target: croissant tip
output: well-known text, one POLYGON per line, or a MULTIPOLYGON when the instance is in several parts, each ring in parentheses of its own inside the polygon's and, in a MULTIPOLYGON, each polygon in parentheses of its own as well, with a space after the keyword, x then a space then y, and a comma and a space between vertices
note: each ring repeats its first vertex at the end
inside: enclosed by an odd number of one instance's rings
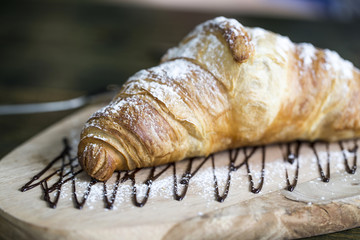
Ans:
POLYGON ((100 181, 105 181, 109 179, 112 175, 115 170, 116 165, 112 156, 111 155, 102 144, 91 143, 87 143, 83 150, 79 152, 79 160, 80 164, 85 171, 92 177, 100 181))

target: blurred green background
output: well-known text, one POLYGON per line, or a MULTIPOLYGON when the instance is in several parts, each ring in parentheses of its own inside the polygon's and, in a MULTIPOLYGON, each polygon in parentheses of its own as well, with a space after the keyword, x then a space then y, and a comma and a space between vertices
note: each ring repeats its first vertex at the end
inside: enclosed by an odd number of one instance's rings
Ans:
MULTIPOLYGON (((0 104, 34 103, 69 99, 91 93, 104 91, 111 84, 121 85, 126 79, 138 70, 156 65, 167 49, 175 45, 196 25, 211 18, 221 15, 238 19, 244 26, 259 26, 290 37, 294 42, 309 42, 318 47, 335 50, 343 57, 353 62, 355 66, 360 67, 360 23, 356 9, 351 14, 345 11, 344 16, 327 7, 328 1, 316 1, 326 7, 303 18, 297 16, 293 18, 288 15, 259 14, 255 12, 219 10, 215 9, 203 11, 196 9, 161 8, 117 2, 83 1, 30 1, 1 1, 0 9, 0 104)), ((35 114, 0 116, 0 158, 31 137, 76 110, 35 114)), ((323 239, 335 239, 342 238, 355 239, 360 238, 359 228, 349 231, 319 237, 323 239)))

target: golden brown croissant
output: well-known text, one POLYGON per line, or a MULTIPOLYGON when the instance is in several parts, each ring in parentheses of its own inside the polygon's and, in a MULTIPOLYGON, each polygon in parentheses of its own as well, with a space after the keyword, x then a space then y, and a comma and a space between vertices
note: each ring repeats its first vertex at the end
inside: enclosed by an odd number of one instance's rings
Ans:
POLYGON ((177 47, 168 50, 160 65, 137 73, 124 84, 120 92, 109 105, 95 113, 87 122, 82 132, 78 150, 79 161, 87 173, 99 180, 107 180, 115 170, 130 170, 136 168, 154 166, 194 156, 204 156, 222 150, 241 146, 262 144, 299 139, 310 140, 320 139, 329 141, 360 136, 360 72, 349 62, 344 60, 335 52, 328 50, 320 50, 307 43, 294 44, 287 38, 259 28, 245 28, 236 20, 219 17, 197 26, 177 47))

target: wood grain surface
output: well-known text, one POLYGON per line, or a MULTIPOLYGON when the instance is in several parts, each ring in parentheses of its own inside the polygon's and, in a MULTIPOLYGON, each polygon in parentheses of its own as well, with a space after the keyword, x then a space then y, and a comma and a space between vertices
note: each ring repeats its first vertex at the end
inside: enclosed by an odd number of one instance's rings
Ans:
MULTIPOLYGON (((290 175, 294 174, 294 165, 284 162, 280 145, 266 146, 266 156, 264 185, 259 195, 249 192, 249 174, 243 164, 238 170, 231 173, 231 183, 228 196, 223 203, 218 202, 214 196, 214 176, 216 176, 220 193, 225 190, 229 159, 229 152, 222 152, 214 155, 214 162, 208 161, 203 164, 190 180, 187 193, 182 201, 174 200, 172 189, 173 172, 168 170, 152 184, 151 190, 155 195, 150 194, 147 204, 141 208, 135 206, 131 200, 132 192, 125 192, 127 182, 121 184, 115 200, 114 208, 110 210, 105 208, 102 193, 103 186, 101 182, 93 186, 88 199, 82 210, 75 208, 71 194, 71 182, 65 183, 61 190, 61 196, 56 209, 49 208, 44 200, 44 196, 40 186, 22 193, 19 189, 61 152, 62 148, 61 139, 66 136, 75 145, 83 123, 100 106, 91 106, 66 118, 28 141, 5 157, 0 163, 0 205, 1 239, 28 239, 29 235, 32 239, 112 239, 117 236, 140 239, 275 239, 306 237, 348 229, 359 226, 360 210, 360 200, 357 195, 360 181, 360 174, 347 174, 337 144, 330 144, 332 178, 329 183, 324 183, 320 180, 315 157, 312 149, 304 144, 300 151, 300 171, 296 191, 291 193, 286 190, 285 168, 289 170, 290 175), (323 194, 317 195, 309 200, 306 190, 315 185, 323 190, 332 187, 339 179, 342 188, 350 186, 350 190, 337 197, 331 198, 323 194), (162 182, 168 183, 164 187, 158 184, 162 182)), ((249 165, 255 186, 261 181, 262 152, 257 150, 249 160, 249 165)), ((138 191, 141 199, 141 185, 149 173, 149 168, 138 172, 136 176, 138 191)), ((187 161, 176 163, 177 179, 180 179, 188 165, 187 161)), ((90 181, 85 173, 76 177, 78 188, 90 181)), ((323 145, 317 148, 322 165, 326 165, 326 156, 323 145)), ((235 163, 241 163, 245 156, 240 152, 235 163)), ((202 158, 194 161, 194 169, 201 164, 202 158)), ((354 155, 349 154, 349 160, 353 161, 354 155)), ((165 167, 161 166, 156 169, 157 173, 165 167)), ((343 143, 351 147, 352 141, 343 143)), ((110 179, 108 186, 115 183, 110 179)), ((81 196, 86 189, 77 193, 81 196)), ((57 168, 53 166, 50 172, 57 168)))
MULTIPOLYGON (((234 17, 247 26, 259 26, 289 36, 294 42, 310 42, 319 47, 332 49, 359 67, 360 46, 358 43, 360 35, 359 27, 359 19, 340 21, 333 19, 326 21, 307 21, 246 15, 233 12, 193 12, 158 10, 150 8, 132 7, 119 4, 112 5, 97 1, 86 2, 82 1, 52 1, 42 0, 18 1, 1 1, 0 14, 1 18, 0 39, 0 104, 38 102, 68 99, 79 95, 104 89, 110 84, 121 84, 129 76, 140 69, 156 65, 165 51, 179 42, 196 24, 219 15, 234 17)), ((0 156, 3 157, 20 144, 74 111, 70 111, 0 117, 0 156)), ((33 230, 32 238, 37 239, 40 235, 49 236, 47 230, 31 223, 10 218, 4 222, 3 217, 0 226, 1 238, 18 236, 26 238, 25 228, 33 230), (7 229, 18 229, 13 234, 7 229)), ((38 200, 41 207, 54 216, 65 203, 63 198, 59 201, 58 209, 49 209, 42 199, 41 189, 34 189, 24 194, 17 190, 13 192, 32 201, 31 196, 38 200)), ((311 239, 358 239, 360 235, 359 228, 310 238, 311 239)), ((56 140, 56 148, 51 154, 58 154, 63 134, 61 133, 56 140)), ((27 175, 18 183, 13 183, 17 189, 30 179, 27 175)), ((1 195, 0 206, 9 201, 7 195, 1 195)), ((44 163, 38 166, 41 167, 54 156, 42 156, 44 163)), ((26 168, 23 156, 17 166, 26 168)), ((81 235, 79 228, 67 237, 81 235)), ((76 210, 77 215, 87 209, 86 205, 82 211, 76 210)), ((105 206, 100 199, 100 210, 105 206)), ((0 171, 4 172, 3 165, 1 160, 0 171)), ((36 167, 31 173, 40 170, 36 167)), ((178 202, 171 200, 176 207, 178 202)), ((0 216, 12 216, 7 213, 0 216)))

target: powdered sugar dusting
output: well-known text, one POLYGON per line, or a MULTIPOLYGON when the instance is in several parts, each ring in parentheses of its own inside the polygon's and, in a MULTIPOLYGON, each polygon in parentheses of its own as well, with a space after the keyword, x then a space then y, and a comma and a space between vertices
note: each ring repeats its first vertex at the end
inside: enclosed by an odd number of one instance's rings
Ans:
POLYGON ((137 118, 135 113, 148 112, 148 117, 149 121, 147 122, 151 123, 152 117, 154 117, 152 112, 149 109, 146 102, 140 97, 136 95, 131 95, 122 97, 120 96, 113 99, 108 105, 94 113, 93 115, 85 126, 86 127, 96 127, 101 129, 103 123, 96 118, 106 116, 104 117, 118 118, 121 114, 121 123, 117 121, 113 121, 114 124, 124 124, 131 127, 134 130, 136 130, 137 126, 136 124, 137 118))
MULTIPOLYGON (((228 31, 226 39, 230 45, 234 44, 233 40, 237 38, 245 36, 244 28, 237 20, 233 19, 228 19, 224 17, 219 17, 207 21, 195 27, 196 28, 185 37, 186 41, 186 48, 181 46, 169 49, 164 59, 171 59, 177 56, 180 56, 189 58, 196 59, 197 49, 203 49, 204 43, 203 39, 207 37, 216 37, 208 34, 218 30, 217 28, 228 31)), ((217 41, 206 41, 206 44, 210 44, 212 45, 207 47, 214 48, 218 44, 217 41)), ((247 40, 244 44, 250 44, 247 40)))
POLYGON ((266 34, 268 34, 268 32, 262 28, 256 27, 254 28, 246 28, 249 33, 250 33, 252 42, 255 46, 257 45, 259 40, 265 38, 266 34))
POLYGON ((299 56, 303 61, 304 67, 306 68, 311 67, 312 64, 314 59, 315 59, 316 49, 312 44, 306 43, 301 43, 299 44, 300 52, 299 56))
POLYGON ((178 61, 174 61, 170 62, 167 64, 163 64, 161 68, 156 67, 151 69, 151 71, 158 75, 160 79, 167 79, 165 78, 173 79, 184 79, 188 77, 189 77, 189 72, 198 69, 198 66, 190 62, 185 60, 179 59, 178 61), (166 75, 166 78, 161 76, 166 75))
POLYGON ((276 34, 276 52, 279 56, 281 58, 280 62, 286 62, 288 61, 288 57, 289 51, 291 51, 294 46, 294 45, 290 40, 288 37, 276 34))
POLYGON ((93 118, 99 115, 113 115, 117 116, 122 109, 125 108, 133 107, 138 108, 142 106, 138 104, 138 97, 136 96, 130 96, 124 98, 118 97, 114 99, 109 104, 98 111, 94 113, 94 115, 90 118, 93 118))
MULTIPOLYGON (((214 201, 214 173, 217 179, 220 195, 224 191, 229 172, 227 164, 222 163, 214 169, 208 164, 201 168, 194 177, 190 179, 189 192, 196 198, 200 198, 207 204, 214 201)), ((269 192, 283 189, 286 187, 285 168, 288 170, 291 178, 296 168, 296 164, 284 163, 283 159, 279 158, 265 164, 265 175, 264 190, 259 194, 264 194, 269 192)), ((174 198, 174 190, 173 188, 174 180, 171 169, 168 169, 166 174, 162 177, 152 182, 149 199, 168 199, 170 200, 174 198)), ((239 190, 247 192, 248 186, 248 175, 244 167, 231 173, 231 182, 230 193, 235 192, 239 190)), ((119 185, 114 206, 115 210, 125 205, 131 204, 131 198, 133 191, 130 181, 119 185)), ((317 159, 312 155, 304 155, 299 157, 300 166, 307 165, 313 172, 302 172, 300 167, 301 176, 299 180, 312 180, 317 168, 317 159)), ((89 209, 93 209, 97 203, 103 201, 104 188, 102 183, 97 183, 91 189, 86 205, 89 209)), ((330 161, 331 165, 332 173, 344 173, 343 152, 332 152, 330 161)), ((261 178, 261 172, 257 160, 250 160, 251 173, 256 186, 261 178)), ((146 194, 148 186, 140 182, 135 183, 137 199, 142 199, 146 194)), ((85 193, 89 183, 81 178, 77 178, 77 187, 80 193, 79 198, 85 193)), ((322 166, 326 169, 327 152, 319 151, 318 153, 322 166)), ((70 191, 71 185, 65 185, 60 198, 71 200, 71 196, 65 192, 70 191)), ((114 187, 113 178, 107 185, 107 197, 110 198, 114 187)), ((179 191, 183 188, 179 180, 182 176, 181 172, 176 175, 179 191)), ((345 150, 344 153, 350 159, 354 157, 354 153, 345 150)))
MULTIPOLYGON (((105 114, 118 116, 121 112, 124 117, 123 122, 135 128, 133 114, 146 111, 144 101, 139 97, 144 91, 163 103, 179 120, 186 120, 200 127, 205 124, 199 124, 196 114, 190 115, 196 111, 189 107, 189 100, 196 104, 202 105, 207 111, 199 114, 217 114, 227 107, 227 97, 218 92, 217 81, 213 76, 220 78, 222 69, 211 65, 212 75, 187 59, 175 59, 163 63, 156 67, 140 71, 130 78, 123 88, 123 92, 126 97, 114 99, 109 105, 95 114, 105 114)), ((241 29, 242 25, 235 20, 230 20, 220 17, 199 26, 190 34, 190 38, 185 47, 180 46, 169 50, 167 57, 171 59, 179 57, 196 59, 198 53, 197 49, 202 48, 204 44, 202 38, 207 37, 207 51, 214 52, 223 45, 216 36, 204 32, 204 28, 210 24, 216 24, 221 28, 225 28, 227 23, 241 29)), ((214 176, 216 176, 219 185, 223 188, 229 175, 229 169, 227 164, 223 164, 214 169, 210 166, 202 168, 191 180, 192 188, 196 189, 196 193, 202 197, 213 200, 214 192, 214 176)), ((295 172, 295 164, 283 163, 283 159, 279 158, 265 164, 265 181, 264 186, 272 191, 284 188, 286 184, 284 176, 285 170, 295 172)), ((344 60, 335 52, 325 49, 325 68, 329 70, 333 69, 335 73, 339 72, 342 78, 351 78, 353 66, 350 62, 344 60)), ((150 198, 173 198, 174 192, 172 186, 174 179, 171 174, 152 182, 150 194, 150 198)), ((277 61, 287 61, 288 55, 294 44, 286 37, 274 34, 274 42, 277 61)), ((300 51, 299 55, 304 67, 311 67, 317 51, 313 45, 306 43, 298 44, 300 51)), ((115 206, 120 206, 124 202, 129 202, 133 193, 132 186, 128 184, 121 184, 118 192, 115 206)), ((230 173, 233 180, 232 185, 248 188, 248 173, 242 170, 230 173)), ((269 32, 260 28, 249 29, 253 45, 261 45, 261 41, 267 39, 269 32)), ((102 198, 103 188, 100 183, 93 186, 87 205, 97 201, 102 198)), ((335 171, 344 171, 342 152, 332 154, 331 163, 335 171)), ((316 157, 306 155, 300 157, 299 162, 310 164, 312 169, 317 169, 316 157)), ((156 118, 149 111, 147 129, 151 132, 158 133, 163 131, 151 122, 156 118)), ((136 183, 137 194, 139 198, 145 197, 148 185, 136 183)), ((260 164, 249 162, 256 166, 250 174, 258 183, 262 173, 259 168, 260 164)), ((221 62, 223 51, 218 54, 209 57, 217 57, 209 62, 216 63, 221 62)), ((87 127, 100 127, 96 119, 87 123, 87 127)), ((106 140, 93 134, 89 134, 85 137, 92 137, 102 140, 106 140)), ((315 175, 312 173, 302 173, 304 178, 315 175)), ((320 159, 327 159, 323 152, 319 152, 320 159)), ((244 32, 236 31, 237 36, 243 36, 244 32)), ((87 188, 81 183, 79 188, 87 188)), ((348 151, 345 156, 352 156, 348 151)), ((178 173, 177 180, 182 177, 178 173)), ((110 184, 109 192, 113 189, 110 184)))
MULTIPOLYGON (((183 207, 186 202, 186 198, 190 198, 193 203, 199 203, 203 206, 214 206, 215 177, 218 184, 218 190, 220 195, 224 194, 229 176, 232 178, 227 201, 233 203, 259 196, 249 192, 249 175, 253 178, 255 188, 259 183, 262 175, 261 170, 261 163, 262 155, 259 149, 248 160, 250 171, 248 175, 245 164, 235 171, 231 171, 229 167, 229 155, 234 156, 233 152, 221 152, 214 155, 214 164, 209 160, 202 164, 204 158, 199 158, 193 161, 191 171, 194 175, 189 180, 189 187, 184 201, 178 204, 183 207)), ((264 194, 283 189, 287 186, 285 174, 286 169, 289 174, 289 180, 292 181, 295 175, 297 161, 299 161, 299 183, 304 182, 319 185, 320 189, 322 184, 332 184, 333 179, 328 183, 322 183, 319 177, 318 160, 309 144, 303 142, 299 158, 292 163, 284 161, 280 149, 285 150, 283 145, 266 146, 265 151, 264 185, 262 191, 258 194, 264 194)), ((99 182, 92 186, 88 193, 90 178, 84 172, 75 176, 76 197, 81 201, 84 195, 88 194, 85 208, 91 210, 103 207, 104 195, 110 200, 114 201, 113 210, 122 210, 131 206, 134 190, 131 179, 116 185, 117 173, 105 183, 99 182), (114 200, 112 197, 116 186, 117 190, 114 200), (106 193, 103 191, 106 186, 106 193)), ((155 174, 159 173, 164 170, 163 175, 151 182, 151 186, 148 202, 157 205, 174 199, 174 181, 176 181, 178 194, 183 191, 184 186, 180 181, 189 164, 189 159, 176 163, 176 176, 172 167, 160 166, 156 168, 155 174)), ((344 155, 348 160, 351 166, 358 153, 356 142, 350 141, 343 141, 343 152, 337 143, 329 145, 330 152, 327 151, 326 143, 316 143, 315 147, 321 167, 326 172, 328 158, 330 163, 331 174, 341 174, 343 183, 354 180, 346 173, 344 163, 344 155)), ((148 186, 145 182, 151 170, 150 168, 140 170, 135 177, 136 198, 140 201, 146 196, 148 186)), ((72 181, 62 184, 60 201, 73 202, 72 187, 72 181)), ((234 164, 238 165, 244 161, 244 154, 241 149, 234 164)), ((69 140, 76 145, 77 140, 69 140)), ((122 172, 120 180, 126 173, 122 172)))
POLYGON ((352 63, 348 61, 341 58, 337 52, 326 49, 325 52, 325 59, 326 61, 324 65, 325 69, 328 71, 332 69, 335 75, 336 76, 342 79, 349 79, 353 78, 353 71, 354 67, 352 63))
POLYGON ((273 33, 262 28, 256 27, 254 28, 246 28, 251 37, 252 42, 255 47, 255 52, 263 51, 270 52, 273 57, 275 57, 278 62, 282 63, 287 62, 289 53, 294 47, 294 45, 288 37, 273 33), (268 46, 269 43, 272 43, 272 45, 268 46))
POLYGON ((223 17, 219 17, 199 25, 191 32, 186 36, 179 46, 169 49, 163 59, 163 61, 179 58, 186 58, 196 60, 200 65, 204 66, 220 81, 229 89, 233 87, 231 79, 236 76, 228 70, 233 68, 235 72, 238 65, 238 61, 244 57, 243 54, 247 56, 244 52, 240 53, 239 49, 243 49, 244 46, 239 46, 241 43, 245 45, 249 55, 253 54, 253 45, 249 38, 245 29, 236 19, 227 19, 223 17))
MULTIPOLYGON (((193 32, 189 34, 191 35, 195 35, 199 33, 204 32, 204 29, 208 29, 210 25, 211 26, 217 26, 221 29, 231 31, 231 34, 235 36, 235 38, 242 36, 242 38, 246 34, 242 31, 243 27, 237 20, 221 16, 207 21, 197 26, 193 32)), ((232 44, 232 42, 229 43, 232 44)))
POLYGON ((155 98, 161 101, 180 120, 187 120, 194 123, 199 120, 189 118, 196 118, 195 116, 191 117, 190 113, 195 110, 189 108, 189 101, 191 101, 191 105, 196 105, 198 104, 207 109, 207 112, 213 115, 216 115, 223 111, 227 103, 226 96, 220 93, 217 85, 219 85, 213 76, 199 66, 185 59, 175 59, 177 60, 168 61, 160 65, 141 72, 130 78, 124 87, 124 92, 127 94, 133 94, 140 93, 144 91, 151 94, 155 98))
POLYGON ((184 44, 174 48, 169 49, 166 55, 166 59, 173 59, 181 57, 182 58, 195 59, 198 61, 204 61, 203 64, 207 66, 207 67, 216 78, 220 80, 224 80, 226 73, 222 71, 225 69, 222 63, 224 60, 224 56, 226 52, 223 44, 217 37, 212 34, 209 35, 205 32, 199 32, 191 38, 184 44), (206 56, 202 56, 205 52, 210 54, 206 54, 206 56), (198 59, 201 57, 206 57, 206 59, 198 59))

